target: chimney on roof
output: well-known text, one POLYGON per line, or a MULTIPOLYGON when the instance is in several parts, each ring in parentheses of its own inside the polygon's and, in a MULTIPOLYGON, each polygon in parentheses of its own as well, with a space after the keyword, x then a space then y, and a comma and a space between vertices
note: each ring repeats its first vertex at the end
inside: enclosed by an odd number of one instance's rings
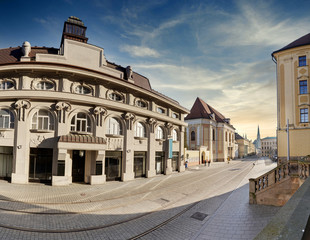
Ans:
POLYGON ((87 27, 85 27, 83 22, 78 18, 73 16, 71 16, 65 21, 63 31, 61 43, 61 47, 63 44, 64 39, 69 39, 85 43, 87 43, 88 39, 88 38, 85 37, 85 35, 87 27))

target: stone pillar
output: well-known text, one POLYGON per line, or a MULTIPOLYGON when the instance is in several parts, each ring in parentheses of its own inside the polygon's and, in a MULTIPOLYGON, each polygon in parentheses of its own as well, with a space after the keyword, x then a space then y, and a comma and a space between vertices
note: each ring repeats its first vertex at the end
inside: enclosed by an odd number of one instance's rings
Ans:
POLYGON ((149 126, 149 130, 150 128, 148 142, 147 163, 147 166, 146 177, 151 177, 156 175, 155 164, 155 140, 155 125, 157 121, 155 119, 151 118, 148 120, 149 126))
POLYGON ((135 118, 135 115, 131 113, 126 113, 128 114, 125 114, 124 118, 126 121, 126 125, 127 129, 124 138, 124 145, 123 158, 123 162, 122 181, 134 180, 134 131, 133 122, 135 118))
POLYGON ((179 165, 178 163, 179 168, 179 172, 181 172, 185 171, 185 162, 184 164, 185 159, 184 142, 184 126, 182 126, 180 127, 180 131, 179 148, 179 165))
POLYGON ((210 138, 209 143, 209 147, 210 157, 210 161, 212 162, 214 161, 213 156, 213 130, 210 124, 209 129, 209 140, 210 138))
POLYGON ((56 171, 57 173, 57 175, 53 175, 52 178, 52 185, 55 186, 59 186, 68 185, 72 183, 72 159, 70 155, 71 152, 72 154, 72 150, 70 150, 58 148, 57 163, 57 169, 60 164, 64 164, 64 175, 62 176, 58 176, 61 174, 56 171))
POLYGON ((28 183, 29 171, 29 140, 30 136, 29 129, 30 124, 27 118, 27 114, 28 110, 31 106, 30 102, 26 100, 19 100, 14 104, 18 118, 17 119, 17 125, 15 128, 14 139, 13 170, 11 178, 11 183, 22 183, 20 184, 28 183))
POLYGON ((96 157, 94 163, 94 168, 97 168, 96 167, 96 163, 100 161, 102 162, 102 175, 95 175, 96 171, 96 169, 93 170, 95 171, 92 171, 92 175, 90 177, 90 184, 93 185, 98 184, 102 184, 106 182, 105 167, 105 151, 101 151, 101 150, 96 153, 96 157))

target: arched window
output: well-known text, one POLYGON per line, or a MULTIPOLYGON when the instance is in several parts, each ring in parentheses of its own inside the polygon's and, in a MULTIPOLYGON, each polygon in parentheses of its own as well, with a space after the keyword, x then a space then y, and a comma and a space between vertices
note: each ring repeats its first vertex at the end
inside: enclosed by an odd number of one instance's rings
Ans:
POLYGON ((212 140, 215 141, 215 130, 213 128, 212 133, 212 140))
POLYGON ((76 85, 75 92, 79 94, 84 94, 86 95, 91 94, 92 90, 91 92, 91 88, 88 87, 83 85, 78 85, 77 87, 76 85))
POLYGON ((227 131, 225 134, 225 140, 227 143, 227 131))
POLYGON ((231 133, 229 133, 229 142, 231 142, 231 133))
POLYGON ((122 130, 121 125, 118 119, 112 117, 111 119, 110 117, 107 123, 107 133, 110 134, 116 135, 120 135, 122 134, 122 130))
POLYGON ((40 110, 39 110, 33 115, 32 120, 32 129, 41 130, 54 130, 54 119, 51 113, 47 110, 42 109, 40 110))
POLYGON ((81 113, 78 113, 74 116, 73 117, 71 121, 71 131, 77 132, 81 132, 90 133, 91 131, 91 120, 89 116, 87 114, 83 113, 79 112, 81 113))
POLYGON ((172 132, 173 141, 178 141, 178 135, 176 130, 174 128, 172 132))
POLYGON ((39 90, 50 90, 54 88, 54 84, 52 82, 46 81, 41 81, 36 84, 36 88, 39 90))
POLYGON ((9 80, 4 80, 0 82, 0 90, 6 90, 14 88, 14 82, 9 80))
POLYGON ((135 125, 135 137, 145 137, 146 135, 145 127, 141 122, 137 122, 135 125))
POLYGON ((13 113, 9 110, 5 109, 0 109, 0 128, 3 129, 9 129, 9 128, 13 129, 14 127, 14 117, 13 113))
POLYGON ((164 132, 162 127, 160 126, 158 126, 156 132, 156 139, 163 139, 164 137, 164 132))
POLYGON ((192 131, 191 134, 191 141, 195 141, 195 131, 192 131))

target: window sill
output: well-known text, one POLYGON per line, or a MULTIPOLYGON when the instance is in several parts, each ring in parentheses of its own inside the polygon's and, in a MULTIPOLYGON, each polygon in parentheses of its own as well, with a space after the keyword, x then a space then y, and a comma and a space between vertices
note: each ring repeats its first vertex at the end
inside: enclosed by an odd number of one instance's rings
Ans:
POLYGON ((70 131, 70 134, 75 134, 84 135, 88 135, 92 136, 92 133, 90 132, 84 132, 74 131, 70 131))
POLYGON ((135 136, 134 139, 141 140, 146 140, 148 138, 144 137, 139 137, 135 136))
POLYGON ((115 138, 123 138, 123 135, 110 134, 106 134, 105 133, 106 137, 115 138))
POLYGON ((14 128, 0 128, 0 131, 14 131, 14 128))
POLYGON ((161 142, 165 141, 165 139, 156 139, 156 141, 161 142))
POLYGON ((43 130, 35 129, 30 129, 30 132, 39 133, 52 133, 55 131, 53 130, 47 130, 41 129, 43 130))

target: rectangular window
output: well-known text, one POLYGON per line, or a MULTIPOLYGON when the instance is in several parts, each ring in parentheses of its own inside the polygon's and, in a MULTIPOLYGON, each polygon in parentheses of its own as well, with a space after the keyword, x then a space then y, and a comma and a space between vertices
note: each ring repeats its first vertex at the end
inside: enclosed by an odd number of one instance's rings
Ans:
POLYGON ((300 56, 299 59, 299 66, 306 66, 306 56, 300 56))
POLYGON ((307 80, 303 80, 299 82, 300 95, 301 94, 307 94, 308 93, 307 84, 307 80))
POLYGON ((300 122, 304 123, 308 122, 308 108, 303 108, 305 109, 300 109, 300 122))

